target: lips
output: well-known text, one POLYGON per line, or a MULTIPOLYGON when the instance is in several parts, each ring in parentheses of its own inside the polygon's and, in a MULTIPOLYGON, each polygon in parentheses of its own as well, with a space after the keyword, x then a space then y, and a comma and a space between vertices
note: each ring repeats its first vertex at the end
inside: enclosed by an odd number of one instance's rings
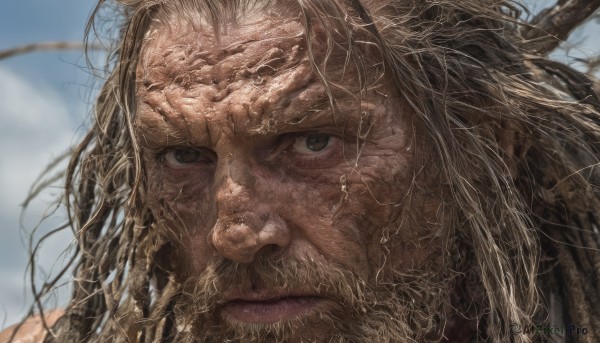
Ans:
POLYGON ((313 311, 317 305, 324 298, 311 295, 262 296, 252 296, 248 296, 235 298, 225 303, 222 308, 222 312, 226 318, 245 323, 262 323, 264 324, 293 319, 306 315, 313 311))

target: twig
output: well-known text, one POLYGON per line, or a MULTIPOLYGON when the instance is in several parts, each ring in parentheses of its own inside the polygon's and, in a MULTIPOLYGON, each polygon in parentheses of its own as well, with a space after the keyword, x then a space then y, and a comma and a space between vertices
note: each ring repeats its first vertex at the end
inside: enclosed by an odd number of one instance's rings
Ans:
MULTIPOLYGON (((5 50, 0 50, 0 60, 28 53, 36 52, 41 51, 64 50, 84 50, 86 47, 84 43, 82 42, 52 41, 54 42, 42 42, 24 45, 12 48, 5 50)), ((89 49, 103 49, 103 47, 97 44, 93 44, 88 46, 89 49)))
POLYGON ((524 28, 523 32, 523 36, 527 41, 531 50, 541 54, 547 54, 556 48, 561 42, 566 40, 572 31, 593 15, 600 6, 600 0, 558 0, 558 2, 553 6, 543 10, 531 20, 530 25, 524 28))
POLYGON ((578 58, 574 59, 585 64, 588 69, 586 73, 591 75, 593 74, 600 69, 600 56, 595 56, 595 57, 587 59, 580 59, 578 58))

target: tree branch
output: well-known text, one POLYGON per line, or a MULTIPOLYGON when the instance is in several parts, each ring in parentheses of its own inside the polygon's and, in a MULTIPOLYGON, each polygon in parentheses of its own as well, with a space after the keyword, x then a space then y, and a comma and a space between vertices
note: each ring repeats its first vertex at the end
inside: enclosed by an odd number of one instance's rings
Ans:
MULTIPOLYGON (((573 60, 582 63, 587 69, 584 73, 591 79, 596 81, 594 82, 597 82, 597 78, 596 74, 600 69, 600 55, 598 55, 588 58, 582 58, 574 57, 573 60)), ((599 86, 600 88, 600 83, 599 86)))
MULTIPOLYGON (((74 42, 56 41, 54 42, 43 42, 24 45, 12 48, 5 50, 0 50, 0 60, 28 53, 36 52, 41 51, 64 50, 84 50, 86 45, 82 42, 74 42)), ((104 49, 99 45, 91 45, 87 48, 96 49, 104 49)))
POLYGON ((549 53, 557 47, 561 42, 566 40, 572 31, 593 15, 600 6, 600 0, 559 0, 554 6, 544 9, 528 23, 532 26, 525 27, 523 31, 523 37, 527 40, 531 50, 544 55, 549 53))

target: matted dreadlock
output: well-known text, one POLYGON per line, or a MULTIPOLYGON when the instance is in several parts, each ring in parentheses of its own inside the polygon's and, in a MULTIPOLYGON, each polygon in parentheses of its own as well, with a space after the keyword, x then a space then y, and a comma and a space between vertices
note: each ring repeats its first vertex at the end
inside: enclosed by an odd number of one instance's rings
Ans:
MULTIPOLYGON (((325 31, 325 43, 332 48, 339 33, 346 37, 347 62, 356 64, 356 71, 365 70, 355 37, 367 37, 378 49, 386 74, 391 75, 399 93, 414 112, 431 149, 456 208, 452 235, 466 250, 461 257, 472 264, 464 283, 481 288, 481 295, 475 299, 478 319, 479 339, 497 342, 547 341, 546 336, 511 330, 515 324, 550 323, 556 315, 562 323, 573 323, 586 328, 586 335, 565 337, 584 342, 600 342, 600 238, 598 228, 600 216, 600 171, 597 167, 600 154, 600 100, 586 77, 570 68, 530 52, 520 35, 519 6, 509 0, 401 0, 379 1, 341 0, 294 0, 305 27, 305 37, 310 47, 315 25, 325 31), (497 133, 502 130, 514 132, 517 143, 513 152, 503 152, 497 133)), ((270 4, 268 0, 119 0, 115 2, 100 0, 89 23, 89 33, 100 10, 112 6, 122 19, 121 30, 113 45, 107 79, 96 102, 93 126, 73 154, 67 170, 65 205, 78 242, 72 297, 61 320, 49 330, 45 342, 160 342, 175 338, 172 302, 181 288, 172 277, 161 275, 160 286, 154 283, 159 273, 164 273, 157 256, 165 238, 149 233, 154 219, 144 202, 144 169, 133 128, 137 62, 151 21, 174 12, 181 17, 199 18, 217 27, 223 18, 236 17, 270 4)), ((325 62, 312 64, 325 86, 328 82, 325 62)))

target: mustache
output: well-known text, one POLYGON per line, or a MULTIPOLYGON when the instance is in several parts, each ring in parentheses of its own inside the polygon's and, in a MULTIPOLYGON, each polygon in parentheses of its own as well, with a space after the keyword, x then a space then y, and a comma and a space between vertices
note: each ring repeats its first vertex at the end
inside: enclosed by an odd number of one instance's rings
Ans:
POLYGON ((242 264, 221 258, 212 260, 200 274, 189 277, 176 289, 172 308, 175 342, 290 342, 300 326, 320 327, 323 337, 315 336, 312 341, 339 341, 339 337, 347 337, 346 341, 367 342, 375 341, 388 342, 402 342, 425 341, 430 336, 438 339, 444 326, 445 311, 449 308, 449 293, 452 276, 438 271, 415 270, 398 272, 385 282, 367 281, 349 268, 331 261, 318 261, 308 258, 275 258, 271 256, 256 259, 252 264, 242 264), (262 326, 252 325, 225 325, 220 314, 220 308, 240 294, 249 294, 253 292, 261 293, 313 295, 324 298, 329 305, 326 310, 309 319, 262 326))
POLYGON ((291 295, 315 295, 333 300, 347 311, 351 309, 360 309, 373 300, 368 291, 367 282, 354 272, 345 267, 330 262, 322 263, 310 258, 295 258, 291 257, 275 258, 271 257, 258 257, 251 264, 243 264, 222 258, 210 261, 201 275, 188 278, 182 286, 181 294, 190 301, 197 314, 209 315, 214 312, 216 308, 240 294, 246 294, 254 292, 274 291, 278 294, 291 295))

